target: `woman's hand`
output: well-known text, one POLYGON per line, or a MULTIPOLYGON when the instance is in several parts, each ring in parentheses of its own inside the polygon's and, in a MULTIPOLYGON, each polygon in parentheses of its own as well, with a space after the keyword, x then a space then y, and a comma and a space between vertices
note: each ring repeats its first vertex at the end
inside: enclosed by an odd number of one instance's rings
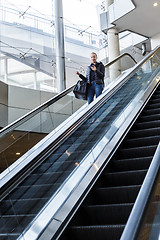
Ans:
POLYGON ((77 70, 76 74, 79 76, 80 74, 77 70))
POLYGON ((94 65, 92 65, 91 68, 93 71, 96 71, 96 66, 94 65))

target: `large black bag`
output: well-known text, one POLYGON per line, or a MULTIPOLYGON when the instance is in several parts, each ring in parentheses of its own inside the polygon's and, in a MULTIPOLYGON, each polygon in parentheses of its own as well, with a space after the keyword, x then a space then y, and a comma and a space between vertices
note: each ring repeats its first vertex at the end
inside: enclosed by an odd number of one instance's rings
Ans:
POLYGON ((73 90, 73 94, 74 93, 76 98, 83 100, 87 100, 87 82, 83 81, 84 80, 79 80, 75 86, 73 90))

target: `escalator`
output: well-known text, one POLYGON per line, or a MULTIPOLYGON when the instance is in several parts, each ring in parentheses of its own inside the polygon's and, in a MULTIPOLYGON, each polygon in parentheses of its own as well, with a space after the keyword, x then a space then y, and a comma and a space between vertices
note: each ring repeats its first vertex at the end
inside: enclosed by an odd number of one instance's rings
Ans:
POLYGON ((64 240, 73 239, 79 240, 82 239, 86 240, 91 239, 111 240, 120 239, 126 223, 137 196, 152 160, 160 139, 160 88, 159 86, 145 108, 127 135, 101 175, 93 188, 90 192, 70 224, 63 237, 59 238, 64 240))
POLYGON ((159 86, 160 61, 158 57, 160 53, 160 49, 157 48, 131 71, 114 84, 112 89, 105 92, 91 104, 82 110, 70 120, 38 144, 31 150, 13 167, 9 171, 2 179, 1 186, 1 198, 0 239, 4 240, 9 239, 33 239, 80 239, 84 238, 95 239, 119 239, 122 233, 133 206, 158 144, 160 135, 159 124, 159 101, 160 91, 159 86), (149 61, 152 68, 148 71, 144 71, 143 67, 149 61), (83 203, 74 217, 73 216, 83 200, 83 203), (68 224, 67 228, 61 236, 61 233, 68 224))

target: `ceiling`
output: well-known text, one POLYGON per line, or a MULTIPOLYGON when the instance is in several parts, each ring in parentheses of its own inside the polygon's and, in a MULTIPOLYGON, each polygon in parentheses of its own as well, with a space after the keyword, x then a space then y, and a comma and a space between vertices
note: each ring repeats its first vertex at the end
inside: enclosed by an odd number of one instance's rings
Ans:
POLYGON ((158 0, 132 0, 133 4, 135 5, 135 9, 130 12, 117 20, 113 22, 120 33, 121 32, 127 30, 137 33, 146 37, 152 37, 157 34, 160 33, 160 1, 158 0), (153 3, 155 3, 156 1, 159 5, 157 7, 153 7, 153 3))

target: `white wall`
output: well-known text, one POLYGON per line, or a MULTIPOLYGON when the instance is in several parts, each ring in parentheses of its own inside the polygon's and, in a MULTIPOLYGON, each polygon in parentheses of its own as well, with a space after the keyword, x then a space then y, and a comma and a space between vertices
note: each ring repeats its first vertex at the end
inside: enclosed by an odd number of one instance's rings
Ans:
POLYGON ((151 38, 151 48, 152 50, 159 45, 160 45, 160 33, 156 35, 151 38))

